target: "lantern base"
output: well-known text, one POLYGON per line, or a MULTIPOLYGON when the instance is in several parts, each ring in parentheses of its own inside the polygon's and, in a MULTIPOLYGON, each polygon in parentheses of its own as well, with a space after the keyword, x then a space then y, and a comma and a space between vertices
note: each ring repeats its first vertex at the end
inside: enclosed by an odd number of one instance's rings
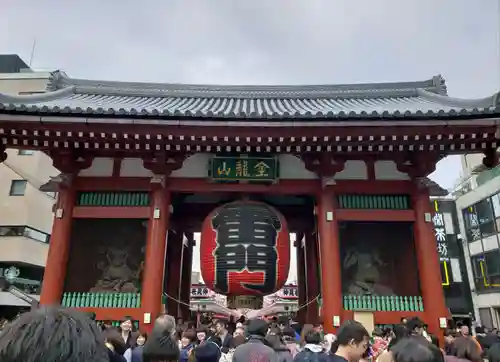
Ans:
POLYGON ((247 295, 240 295, 236 296, 227 296, 227 304, 228 308, 233 309, 261 309, 263 306, 263 297, 259 296, 247 295))

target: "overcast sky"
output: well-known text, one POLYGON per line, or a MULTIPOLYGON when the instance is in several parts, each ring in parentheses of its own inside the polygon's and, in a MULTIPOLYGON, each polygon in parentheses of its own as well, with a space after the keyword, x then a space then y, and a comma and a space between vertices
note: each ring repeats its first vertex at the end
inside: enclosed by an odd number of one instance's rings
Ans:
MULTIPOLYGON (((311 84, 424 80, 440 73, 446 78, 450 96, 471 98, 487 96, 498 90, 500 83, 500 46, 499 27, 500 9, 498 0, 230 0, 97 0, 75 1, 51 0, 3 0, 0 15, 0 53, 18 53, 28 62, 34 40, 36 44, 32 67, 39 69, 62 69, 73 77, 136 81, 238 84, 311 84)), ((443 160, 432 178, 445 187, 451 187, 460 173, 460 163, 456 157, 443 160)))

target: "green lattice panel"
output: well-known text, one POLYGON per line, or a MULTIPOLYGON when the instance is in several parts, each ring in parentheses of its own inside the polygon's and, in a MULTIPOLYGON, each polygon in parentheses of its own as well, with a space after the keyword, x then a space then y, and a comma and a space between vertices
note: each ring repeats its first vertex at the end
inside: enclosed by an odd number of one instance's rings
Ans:
POLYGON ((424 309, 422 298, 421 296, 385 296, 363 295, 344 295, 343 300, 344 310, 356 310, 379 311, 388 311, 392 312, 396 311, 413 312, 422 312, 424 309))
POLYGON ((115 207, 119 206, 126 207, 141 207, 150 205, 150 197, 148 192, 104 192, 79 192, 77 200, 77 206, 104 206, 102 207, 110 206, 115 207))
POLYGON ((67 292, 63 294, 63 298, 61 304, 62 306, 70 308, 86 308, 90 307, 99 308, 139 308, 141 297, 139 293, 85 293, 67 292))
POLYGON ((375 195, 353 194, 343 194, 338 196, 338 204, 340 209, 375 209, 398 210, 408 210, 411 208, 410 197, 409 195, 375 195))

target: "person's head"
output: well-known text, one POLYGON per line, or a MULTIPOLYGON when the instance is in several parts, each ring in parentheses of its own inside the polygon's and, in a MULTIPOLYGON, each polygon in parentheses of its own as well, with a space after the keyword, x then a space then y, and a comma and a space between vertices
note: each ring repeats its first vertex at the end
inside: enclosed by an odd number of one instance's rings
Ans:
POLYGON ((227 332, 227 326, 225 322, 218 320, 215 325, 217 335, 218 334, 222 334, 227 332))
POLYGON ((111 320, 104 320, 102 323, 102 327, 103 329, 112 328, 113 325, 111 320))
POLYGON ((406 325, 400 324, 399 325, 395 325, 392 331, 393 336, 392 337, 390 341, 388 346, 388 350, 391 350, 394 345, 399 341, 409 336, 409 333, 406 327, 406 325))
POLYGON ((294 342, 295 344, 296 337, 295 330, 291 327, 285 327, 282 332, 283 338, 285 342, 294 342))
POLYGON ((377 327, 372 331, 372 337, 377 338, 382 338, 384 336, 384 332, 381 328, 377 327))
POLYGON ((335 353, 343 357, 349 361, 358 360, 362 357, 368 348, 369 340, 369 333, 363 325, 355 321, 345 321, 338 330, 336 335, 337 337, 335 342, 332 347, 332 350, 335 345, 336 351, 335 353))
POLYGON ((16 320, 11 323, 6 324, 0 336, 0 361, 21 362, 54 361, 81 362, 108 362, 108 357, 106 347, 101 332, 95 322, 91 320, 85 314, 74 310, 55 307, 42 308, 23 314, 16 320))
POLYGON ((152 334, 165 335, 175 336, 176 330, 176 323, 174 317, 170 315, 166 314, 160 314, 155 321, 152 332, 152 334))
POLYGON ((305 324, 302 328, 300 335, 300 345, 302 346, 306 344, 305 340, 305 336, 310 332, 314 330, 314 325, 310 324, 305 324))
POLYGON ((466 325, 464 325, 460 327, 460 332, 462 336, 468 336, 470 335, 470 331, 468 326, 466 325))
POLYGON ((205 342, 207 343, 202 344, 196 349, 195 358, 196 362, 218 362, 221 356, 221 352, 220 348, 216 343, 209 341, 205 342))
POLYGON ((214 323, 209 326, 209 330, 210 334, 215 335, 217 332, 216 323, 214 323))
POLYGON ((245 337, 245 329, 242 327, 237 327, 234 332, 233 335, 234 337, 238 336, 242 336, 245 337))
POLYGON ((451 329, 446 329, 444 333, 444 340, 446 344, 451 344, 454 340, 456 337, 457 332, 451 329))
POLYGON ((401 324, 405 325, 407 322, 408 321, 406 317, 401 317, 400 322, 401 324))
POLYGON ((139 346, 143 346, 147 339, 147 333, 145 332, 139 332, 136 339, 136 345, 139 346))
POLYGON ((407 321, 406 326, 410 334, 417 335, 422 335, 424 330, 424 323, 417 317, 415 317, 407 321))
POLYGON ((336 337, 334 334, 325 334, 323 340, 323 344, 324 352, 328 352, 330 351, 332 346, 335 341, 336 337))
POLYGON ((268 325, 266 321, 259 319, 250 319, 248 323, 247 330, 249 335, 255 335, 259 336, 264 337, 266 336, 268 329, 268 325))
POLYGON ((391 349, 393 360, 395 362, 442 362, 444 359, 443 355, 439 349, 426 341, 421 337, 413 337, 409 338, 405 338, 401 340, 391 349))
POLYGON ((184 348, 188 347, 190 345, 195 342, 197 335, 195 331, 191 330, 188 330, 182 333, 181 342, 181 346, 184 348))
POLYGON ((314 330, 319 333, 321 333, 319 334, 323 333, 323 324, 321 323, 316 323, 318 324, 314 324, 314 330))
POLYGON ((204 341, 207 337, 207 331, 206 327, 200 327, 196 330, 197 338, 197 339, 200 343, 204 341))
POLYGON ((268 333, 265 338, 270 347, 276 350, 282 347, 283 346, 283 342, 278 331, 274 330, 268 333))
POLYGON ((317 345, 321 344, 322 340, 320 333, 314 330, 312 330, 306 334, 304 339, 306 344, 313 344, 317 345))
POLYGON ((103 331, 103 337, 107 347, 118 354, 123 355, 128 347, 127 346, 123 338, 118 329, 114 328, 109 328, 103 331))
POLYGON ((132 318, 128 317, 125 317, 125 318, 121 320, 120 327, 121 330, 125 332, 131 332, 133 328, 133 323, 132 318))
POLYGON ((474 362, 481 362, 482 360, 481 352, 475 341, 469 338, 461 336, 457 338, 453 341, 451 350, 451 354, 461 359, 465 359, 474 362))
POLYGON ((476 326, 475 329, 476 336, 478 334, 485 334, 486 332, 485 333, 485 328, 482 326, 476 326))
MULTIPOLYGON (((231 349, 234 349, 241 345, 245 343, 245 336, 243 335, 237 335, 231 339, 230 346, 231 349)), ((497 362, 496 360, 495 362, 497 362)))
POLYGON ((500 343, 494 343, 489 349, 486 356, 488 361, 489 362, 500 362, 500 343))

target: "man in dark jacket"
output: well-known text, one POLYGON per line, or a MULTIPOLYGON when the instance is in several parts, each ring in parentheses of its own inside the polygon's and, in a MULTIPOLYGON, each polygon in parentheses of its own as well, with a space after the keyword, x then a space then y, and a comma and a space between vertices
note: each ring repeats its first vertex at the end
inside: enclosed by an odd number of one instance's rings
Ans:
MULTIPOLYGON (((168 335, 173 337, 175 333, 176 326, 174 317, 164 314, 158 317, 155 321, 154 327, 149 339, 146 341, 146 345, 151 338, 151 343, 153 343, 153 338, 157 338, 161 336, 166 336, 168 335)), ((142 346, 139 346, 133 349, 131 358, 131 362, 143 362, 143 352, 145 345, 142 346)))
POLYGON ((267 323, 262 320, 257 319, 253 320, 250 320, 247 327, 247 331, 249 338, 247 342, 237 347, 234 352, 232 359, 232 362, 278 362, 277 354, 272 348, 268 346, 265 339, 268 329, 267 323))

